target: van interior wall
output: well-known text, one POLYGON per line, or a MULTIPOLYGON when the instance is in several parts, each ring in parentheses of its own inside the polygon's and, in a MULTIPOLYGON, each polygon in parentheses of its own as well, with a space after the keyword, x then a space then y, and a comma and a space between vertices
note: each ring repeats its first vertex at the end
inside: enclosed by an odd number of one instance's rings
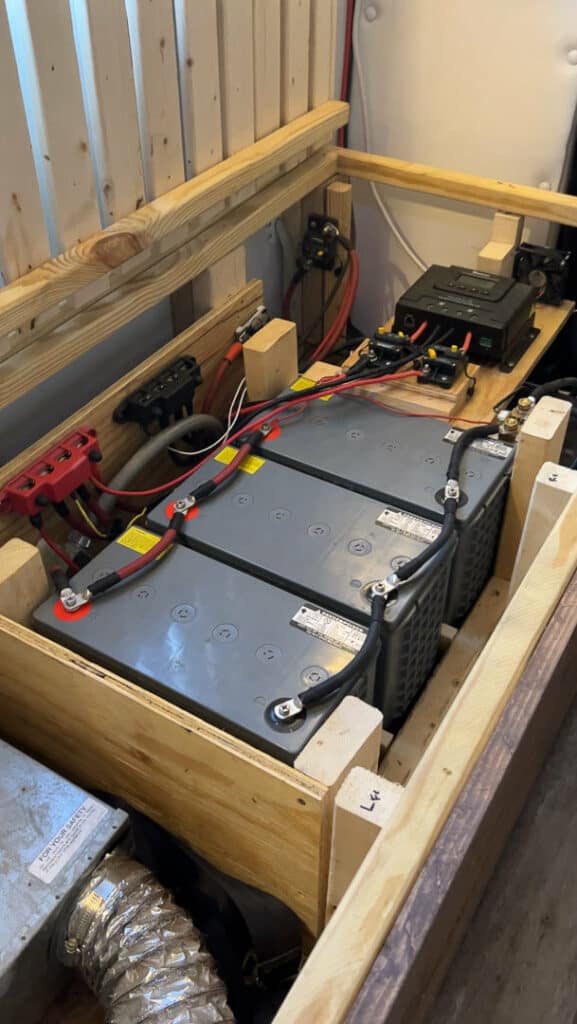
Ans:
MULTIPOLYGON (((353 80, 349 145, 389 156, 552 189, 562 188, 568 176, 567 162, 577 101, 577 41, 572 6, 564 0, 522 0, 504 5, 500 0, 487 0, 481 7, 454 0, 416 0, 403 4, 388 0, 373 4, 358 0, 355 15, 356 70, 353 80)), ((478 250, 490 239, 490 215, 480 210, 383 188, 379 192, 402 233, 424 263, 458 264, 475 267, 478 250)), ((389 316, 400 293, 421 274, 382 217, 368 183, 355 184, 355 213, 361 276, 354 321, 366 332, 389 316)), ((548 224, 527 221, 525 241, 547 242, 548 224)))

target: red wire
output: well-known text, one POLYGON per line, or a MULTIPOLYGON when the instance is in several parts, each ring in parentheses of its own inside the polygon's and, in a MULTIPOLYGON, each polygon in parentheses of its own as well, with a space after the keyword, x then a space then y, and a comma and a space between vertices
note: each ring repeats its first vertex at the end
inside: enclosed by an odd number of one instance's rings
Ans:
POLYGON ((291 281, 284 296, 282 304, 282 310, 283 318, 287 320, 291 320, 291 303, 299 283, 298 281, 291 281))
POLYGON ((425 418, 439 420, 443 420, 448 422, 457 421, 473 425, 491 425, 491 421, 478 421, 454 415, 436 414, 431 413, 429 414, 412 412, 408 412, 388 406, 367 394, 359 393, 355 397, 375 405, 393 414, 406 417, 417 418, 425 418))
MULTIPOLYGON (((142 491, 123 491, 110 488, 93 475, 91 481, 96 488, 105 493, 118 497, 149 497, 170 491, 199 470, 206 462, 215 457, 215 453, 211 452, 200 463, 177 478, 155 488, 142 491)), ((394 374, 390 374, 364 381, 351 380, 335 386, 331 391, 322 392, 324 395, 340 393, 345 390, 370 384, 386 383, 392 381, 418 376, 418 371, 411 370, 394 374)), ((230 444, 248 430, 256 430, 265 423, 271 423, 280 412, 294 408, 295 402, 286 402, 272 410, 250 424, 250 428, 245 426, 234 433, 228 438, 226 444, 230 444)), ((298 405, 304 404, 319 397, 318 394, 307 395, 305 392, 299 400, 298 405)), ((244 413, 256 411, 265 403, 260 403, 254 406, 248 406, 243 409, 244 413)))
POLYGON ((47 533, 44 529, 39 529, 39 535, 54 553, 63 561, 76 573, 79 568, 47 533))
POLYGON ((212 406, 222 380, 231 365, 242 353, 242 344, 236 340, 229 348, 217 368, 205 394, 201 409, 202 413, 209 413, 212 406))
POLYGON ((177 537, 177 530, 169 528, 155 545, 148 552, 126 565, 116 570, 117 576, 124 580, 144 568, 157 558, 174 543, 177 537))
POLYGON ((471 331, 467 331, 463 345, 461 349, 462 353, 467 353, 470 347, 472 340, 473 335, 471 331))
POLYGON ((420 325, 410 337, 410 342, 412 343, 418 340, 424 332, 428 326, 428 321, 424 320, 420 325))
POLYGON ((321 341, 310 357, 311 365, 328 354, 346 327, 347 322, 354 302, 359 280, 359 267, 358 256, 355 250, 351 250, 350 257, 350 268, 345 287, 343 298, 337 317, 326 335, 321 341))
MULTIPOLYGON (((355 0, 348 0, 347 5, 343 58, 340 99, 345 102, 348 100, 351 63, 353 25, 355 0)), ((338 130, 337 140, 339 146, 344 146, 346 135, 346 129, 344 125, 338 130)))

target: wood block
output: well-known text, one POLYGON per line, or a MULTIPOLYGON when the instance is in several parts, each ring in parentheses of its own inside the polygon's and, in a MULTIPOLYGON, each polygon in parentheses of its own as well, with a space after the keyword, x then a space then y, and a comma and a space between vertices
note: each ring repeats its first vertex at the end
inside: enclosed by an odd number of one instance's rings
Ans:
POLYGON ((362 767, 354 767, 348 775, 339 790, 335 799, 327 903, 327 921, 333 913, 377 836, 389 819, 403 792, 403 787, 387 780, 362 767))
POLYGON ((512 573, 535 478, 545 461, 557 462, 562 449, 571 410, 571 403, 552 397, 544 397, 533 410, 520 430, 501 538, 496 567, 496 575, 503 579, 511 579, 512 573))
POLYGON ((515 250, 520 242, 523 229, 524 218, 516 215, 496 212, 494 216, 491 239, 479 254, 477 262, 477 269, 486 272, 503 276, 511 276, 513 269, 515 250))
POLYGON ((254 401, 266 400, 274 397, 284 388, 289 386, 298 377, 298 347, 296 326, 293 322, 274 318, 243 345, 244 366, 249 400, 254 401))
POLYGON ((577 490, 577 471, 551 462, 545 462, 541 468, 535 480, 511 579, 509 598, 512 596, 534 560, 554 525, 566 506, 570 498, 577 490))
POLYGON ((27 624, 31 613, 48 595, 48 581, 40 553, 35 546, 17 538, 13 538, 0 548, 0 615, 8 616, 13 620, 22 624, 27 624))
POLYGON ((352 767, 361 766, 376 772, 379 759, 382 734, 382 713, 354 696, 347 696, 318 730, 295 761, 295 769, 336 792, 346 774, 352 767))

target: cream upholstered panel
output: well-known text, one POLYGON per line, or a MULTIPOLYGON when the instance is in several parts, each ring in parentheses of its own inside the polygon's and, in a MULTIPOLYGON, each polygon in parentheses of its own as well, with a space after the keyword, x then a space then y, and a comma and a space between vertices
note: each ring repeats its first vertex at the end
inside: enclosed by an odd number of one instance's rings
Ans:
MULTIPOLYGON (((354 78, 350 145, 399 158, 555 189, 561 186, 577 101, 577 0, 371 0, 357 0, 357 57, 365 86, 369 139, 365 145, 358 78, 354 78)), ((488 240, 491 213, 383 189, 381 193, 402 231, 424 262, 455 263, 474 267, 479 248, 488 240)), ((366 330, 390 313, 399 294, 420 273, 384 222, 366 184, 358 184, 356 198, 357 229, 362 269, 357 321, 366 330)), ((528 226, 529 240, 546 242, 548 226, 534 222, 528 226)))

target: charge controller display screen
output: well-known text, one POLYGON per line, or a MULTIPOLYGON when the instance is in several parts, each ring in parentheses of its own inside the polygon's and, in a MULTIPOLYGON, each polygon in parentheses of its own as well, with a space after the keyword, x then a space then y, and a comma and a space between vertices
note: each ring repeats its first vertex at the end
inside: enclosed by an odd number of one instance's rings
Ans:
POLYGON ((494 281, 471 275, 461 274, 456 278, 456 284, 464 289, 471 289, 477 291, 481 291, 488 293, 493 290, 495 283, 494 281))

